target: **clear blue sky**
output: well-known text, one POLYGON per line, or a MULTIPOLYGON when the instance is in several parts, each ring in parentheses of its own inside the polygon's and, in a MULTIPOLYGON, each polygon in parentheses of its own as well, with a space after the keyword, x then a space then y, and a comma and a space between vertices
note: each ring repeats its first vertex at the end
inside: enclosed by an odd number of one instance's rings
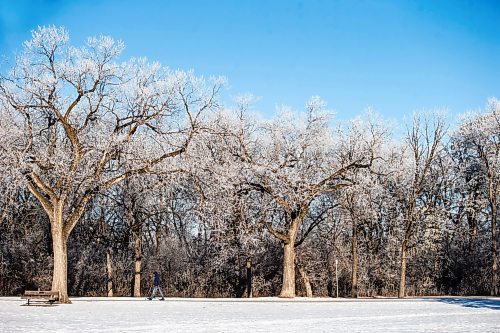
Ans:
POLYGON ((349 118, 362 112, 369 105, 384 116, 399 118, 416 110, 448 107, 453 114, 484 106, 489 96, 500 97, 500 1, 402 1, 238 0, 129 1, 123 0, 98 1, 26 0, 0 0, 0 54, 11 56, 30 35, 30 31, 40 25, 62 25, 68 28, 73 44, 82 44, 87 36, 105 34, 124 41, 127 46, 124 57, 146 56, 172 68, 193 69, 199 74, 228 76, 230 87, 223 97, 249 92, 261 97, 255 108, 266 115, 274 114, 275 105, 286 104, 300 110, 311 95, 320 95, 341 118, 349 118))

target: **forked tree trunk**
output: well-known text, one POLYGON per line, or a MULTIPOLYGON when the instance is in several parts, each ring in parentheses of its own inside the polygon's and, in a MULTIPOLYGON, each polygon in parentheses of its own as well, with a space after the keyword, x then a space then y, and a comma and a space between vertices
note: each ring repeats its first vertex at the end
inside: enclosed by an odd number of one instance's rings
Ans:
POLYGON ((113 297, 113 276, 112 255, 112 248, 108 247, 106 255, 107 278, 107 296, 109 297, 113 297))
POLYGON ((405 296, 406 275, 406 259, 407 261, 406 255, 407 249, 406 240, 404 240, 401 246, 401 256, 400 277, 400 282, 399 287, 398 298, 404 298, 405 296))
POLYGON ((358 270, 359 260, 358 255, 357 232, 357 225, 355 220, 353 218, 352 225, 352 280, 351 295, 354 299, 358 297, 358 270))
POLYGON ((280 297, 287 298, 291 298, 295 297, 295 253, 294 242, 293 241, 284 244, 283 269, 283 276, 282 287, 280 297))
POLYGON ((295 250, 295 242, 298 231, 302 222, 308 211, 307 206, 301 206, 299 210, 291 213, 290 216, 290 226, 286 236, 282 234, 280 238, 283 243, 283 273, 282 288, 280 293, 280 297, 287 298, 295 298, 295 259, 296 255, 295 250))
POLYGON ((133 296, 136 297, 141 297, 141 280, 142 258, 142 240, 141 233, 135 233, 134 244, 135 263, 134 268, 134 285, 133 296))

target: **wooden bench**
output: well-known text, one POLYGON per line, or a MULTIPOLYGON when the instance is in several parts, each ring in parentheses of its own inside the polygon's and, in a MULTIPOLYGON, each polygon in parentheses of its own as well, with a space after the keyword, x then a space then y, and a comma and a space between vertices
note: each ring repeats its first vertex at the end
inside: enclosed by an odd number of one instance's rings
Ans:
POLYGON ((59 301, 59 292, 57 291, 31 291, 27 290, 21 298, 27 300, 27 305, 30 305, 30 302, 47 302, 51 305, 56 302, 59 301))

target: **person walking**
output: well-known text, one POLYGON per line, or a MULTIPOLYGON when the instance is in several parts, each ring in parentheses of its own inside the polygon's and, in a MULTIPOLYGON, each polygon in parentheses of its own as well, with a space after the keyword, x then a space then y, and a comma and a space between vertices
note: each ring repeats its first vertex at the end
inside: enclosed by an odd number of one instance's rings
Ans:
POLYGON ((150 300, 151 300, 155 298, 157 292, 159 292, 161 296, 161 299, 159 300, 164 300, 164 296, 160 286, 160 278, 158 272, 155 271, 154 274, 154 286, 153 291, 150 297, 147 298, 150 300))

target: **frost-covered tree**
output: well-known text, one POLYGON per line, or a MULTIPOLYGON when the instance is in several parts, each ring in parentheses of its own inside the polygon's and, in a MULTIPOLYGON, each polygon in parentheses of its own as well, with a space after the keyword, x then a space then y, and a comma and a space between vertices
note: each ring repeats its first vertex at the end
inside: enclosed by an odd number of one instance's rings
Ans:
POLYGON ((326 216, 327 209, 313 217, 311 208, 317 206, 323 196, 353 184, 352 176, 357 170, 370 167, 377 156, 377 150, 383 139, 384 133, 383 129, 372 123, 363 121, 359 118, 344 127, 340 126, 332 130, 329 124, 331 115, 325 110, 325 103, 318 98, 312 98, 305 113, 297 116, 288 109, 283 109, 277 117, 270 121, 263 121, 251 127, 243 127, 237 136, 239 145, 233 154, 238 156, 242 162, 242 191, 258 193, 265 199, 261 201, 261 221, 271 235, 280 241, 283 247, 282 279, 281 297, 295 297, 295 288, 296 248, 326 216))
POLYGON ((0 137, 6 137, 2 140, 1 159, 10 162, 4 167, 15 170, 10 172, 19 185, 26 186, 39 201, 50 219, 54 259, 52 289, 61 292, 61 301, 69 302, 67 291, 67 239, 93 196, 134 175, 151 172, 156 165, 168 171, 168 161, 185 152, 189 142, 198 129, 200 112, 217 107, 216 96, 222 82, 218 78, 209 84, 191 72, 172 71, 155 63, 149 63, 143 58, 120 63, 118 57, 125 45, 108 37, 89 38, 85 47, 69 46, 69 36, 64 28, 42 27, 32 32, 32 40, 25 42, 23 50, 8 73, 0 79, 1 120, 0 137))
MULTIPOLYGON (((490 293, 493 297, 499 294, 498 266, 498 245, 497 224, 498 204, 500 173, 500 101, 496 99, 492 98, 488 102, 485 114, 472 115, 467 118, 454 135, 455 150, 463 151, 472 157, 472 162, 464 166, 473 170, 467 170, 466 177, 472 172, 467 182, 479 185, 484 184, 484 192, 487 199, 487 205, 489 210, 491 239, 491 282, 490 293)), ((476 227, 473 223, 475 209, 468 207, 467 211, 472 229, 472 235, 474 235, 476 227)), ((473 195, 479 196, 477 189, 476 191, 468 191, 473 195)), ((470 204, 477 202, 471 200, 470 204)))
POLYGON ((432 117, 425 115, 415 115, 412 124, 408 127, 406 137, 400 151, 400 162, 396 170, 392 175, 392 190, 397 199, 400 224, 401 228, 400 251, 400 277, 398 297, 405 297, 407 261, 409 249, 416 233, 417 229, 422 227, 432 209, 432 196, 436 184, 433 171, 436 161, 441 153, 443 146, 443 140, 445 133, 445 126, 444 119, 439 115, 432 117))

